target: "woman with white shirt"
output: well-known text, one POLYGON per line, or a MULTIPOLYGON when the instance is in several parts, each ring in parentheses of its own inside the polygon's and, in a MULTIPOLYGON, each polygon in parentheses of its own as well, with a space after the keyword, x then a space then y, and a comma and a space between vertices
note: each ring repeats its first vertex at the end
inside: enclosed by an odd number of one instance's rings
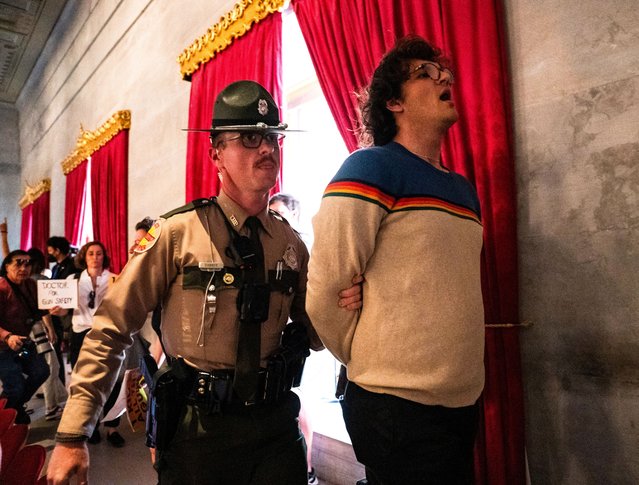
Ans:
MULTIPOLYGON (((76 267, 84 269, 81 273, 67 277, 78 279, 78 307, 73 310, 72 323, 72 331, 69 349, 69 361, 72 368, 75 367, 85 336, 93 326, 93 317, 108 289, 110 283, 116 275, 108 270, 110 262, 106 249, 100 241, 93 241, 84 245, 79 251, 75 259, 76 267)), ((122 447, 125 442, 117 430, 120 421, 119 417, 111 421, 103 422, 107 432, 107 441, 115 447, 122 447)), ((106 415, 117 399, 122 381, 119 378, 104 407, 104 414, 106 415)), ((88 442, 94 444, 100 442, 101 438, 98 425, 96 425, 93 435, 89 438, 88 442)))
POLYGON ((84 245, 77 254, 75 261, 77 267, 84 270, 78 275, 73 275, 68 278, 78 278, 78 308, 73 310, 72 325, 72 332, 69 351, 69 360, 71 367, 75 367, 84 338, 92 327, 93 321, 93 316, 105 295, 110 283, 116 275, 109 271, 110 260, 102 243, 95 240, 84 245))

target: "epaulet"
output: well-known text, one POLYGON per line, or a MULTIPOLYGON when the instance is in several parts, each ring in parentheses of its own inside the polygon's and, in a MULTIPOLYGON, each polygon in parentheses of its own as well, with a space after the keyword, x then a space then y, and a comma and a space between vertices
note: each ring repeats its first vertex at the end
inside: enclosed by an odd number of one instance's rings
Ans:
POLYGON ((269 209, 268 211, 270 215, 272 215, 274 218, 290 227, 297 236, 299 239, 303 241, 301 235, 296 229, 292 227, 286 218, 276 211, 269 209))
POLYGON ((162 219, 167 219, 175 215, 191 211, 201 207, 212 205, 214 202, 214 198, 200 198, 192 201, 185 205, 170 211, 165 214, 160 216, 162 219))
POLYGON ((282 222, 283 222, 287 225, 290 226, 290 223, 278 212, 271 209, 268 209, 269 214, 279 221, 282 222))

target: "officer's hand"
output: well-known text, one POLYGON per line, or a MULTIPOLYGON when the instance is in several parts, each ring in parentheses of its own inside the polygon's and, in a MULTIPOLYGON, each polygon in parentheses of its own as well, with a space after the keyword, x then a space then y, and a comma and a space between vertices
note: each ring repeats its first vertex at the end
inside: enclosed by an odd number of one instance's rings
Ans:
POLYGON ((348 310, 356 310, 362 308, 362 285, 365 280, 362 275, 356 275, 352 280, 353 286, 347 289, 341 290, 338 295, 339 297, 338 304, 339 306, 348 310))
POLYGON ((77 474, 77 483, 80 485, 88 485, 89 454, 87 446, 85 442, 80 442, 76 443, 60 443, 55 446, 47 470, 47 485, 68 485, 72 475, 77 474))

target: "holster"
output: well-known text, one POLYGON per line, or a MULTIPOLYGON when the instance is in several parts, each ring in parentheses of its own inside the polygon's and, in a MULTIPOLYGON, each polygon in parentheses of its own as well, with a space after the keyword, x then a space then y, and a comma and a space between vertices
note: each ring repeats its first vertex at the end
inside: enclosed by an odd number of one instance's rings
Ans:
POLYGON ((185 400, 185 389, 186 377, 185 366, 180 359, 158 370, 154 360, 149 354, 142 358, 142 372, 146 381, 151 383, 147 410, 146 429, 146 445, 160 450, 166 449, 173 438, 178 426, 185 400))
POLYGON ((289 391, 291 388, 300 386, 306 357, 310 355, 310 344, 306 326, 299 322, 292 322, 286 326, 281 339, 281 344, 279 350, 268 359, 266 377, 268 381, 265 387, 265 392, 264 401, 269 402, 274 402, 280 399, 284 393, 289 391))

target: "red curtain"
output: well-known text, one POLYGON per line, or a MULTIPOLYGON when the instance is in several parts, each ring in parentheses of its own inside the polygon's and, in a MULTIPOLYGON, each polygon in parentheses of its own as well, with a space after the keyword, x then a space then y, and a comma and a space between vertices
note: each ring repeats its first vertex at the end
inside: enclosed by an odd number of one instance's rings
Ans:
MULTIPOLYGON (((446 165, 467 176, 476 185, 481 202, 485 239, 482 261, 482 280, 486 324, 518 322, 518 287, 515 184, 511 124, 510 89, 504 15, 501 0, 476 1, 472 0, 407 0, 400 2, 389 0, 293 0, 292 4, 311 55, 321 85, 339 128, 350 150, 358 147, 354 133, 357 118, 356 101, 352 93, 366 85, 382 54, 392 46, 396 39, 408 34, 418 34, 428 39, 450 56, 457 81, 453 89, 460 120, 452 128, 444 145, 442 155, 446 165)), ((476 479, 479 484, 525 484, 523 389, 517 328, 488 327, 486 337, 486 385, 482 399, 482 422, 476 449, 476 479)))
POLYGON ((33 204, 29 204, 22 209, 21 231, 20 238, 20 249, 27 250, 31 247, 32 239, 33 215, 33 204))
POLYGON ((48 190, 43 193, 32 203, 23 208, 22 213, 20 248, 27 250, 33 247, 40 250, 46 255, 46 241, 49 237, 50 217, 50 193, 48 190))
POLYGON ((47 253, 46 248, 46 242, 49 237, 50 227, 50 191, 46 191, 31 204, 32 210, 32 235, 30 247, 36 248, 40 250, 45 254, 47 253))
MULTIPOLYGON (((193 129, 210 128, 214 102, 218 93, 230 83, 240 80, 252 80, 260 83, 271 93, 281 110, 282 102, 281 36, 282 27, 281 14, 274 13, 253 26, 249 32, 240 38, 234 40, 233 44, 193 73, 190 98, 188 127, 193 129)), ((190 201, 197 198, 218 195, 220 186, 216 168, 209 156, 209 144, 208 133, 188 133, 186 169, 186 200, 190 201)))
POLYGON ((103 243, 106 248, 111 259, 111 270, 118 274, 127 261, 127 226, 128 192, 127 186, 128 176, 128 148, 129 130, 122 130, 105 145, 94 153, 91 158, 91 193, 94 239, 103 243))
POLYGON ((70 241, 72 245, 78 246, 81 242, 80 239, 82 230, 83 212, 84 207, 83 202, 85 195, 85 191, 88 161, 84 160, 80 165, 67 174, 66 179, 65 206, 65 238, 70 241))

